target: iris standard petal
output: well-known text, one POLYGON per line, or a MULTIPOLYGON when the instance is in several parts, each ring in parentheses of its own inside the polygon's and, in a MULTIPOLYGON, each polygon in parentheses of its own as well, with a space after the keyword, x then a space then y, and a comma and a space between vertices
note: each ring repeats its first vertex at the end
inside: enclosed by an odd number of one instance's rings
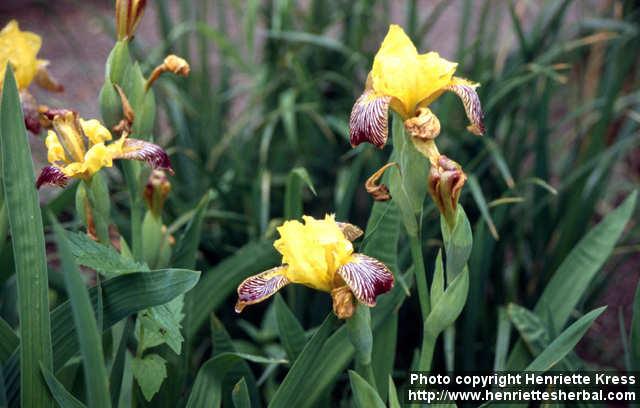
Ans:
POLYGON ((405 119, 412 116, 417 106, 421 101, 431 97, 449 83, 455 71, 457 64, 440 57, 438 53, 434 52, 419 54, 410 39, 398 25, 391 25, 387 34, 379 50, 374 59, 373 66, 370 74, 372 90, 379 94, 391 96, 400 103, 392 103, 392 108, 398 112, 405 119))
POLYGON ((235 311, 239 313, 248 305, 259 303, 273 295, 280 289, 289 283, 286 274, 287 266, 283 265, 268 270, 256 275, 250 277, 246 279, 237 288, 238 300, 235 306, 235 311))
POLYGON ((370 307, 375 306, 377 296, 388 291, 393 287, 394 281, 393 275, 385 264, 376 259, 362 254, 356 253, 351 257, 351 261, 340 267, 337 272, 349 287, 357 299, 362 303, 370 307))
POLYGON ((97 144, 112 140, 112 136, 109 130, 101 124, 98 120, 95 119, 85 120, 80 117, 79 122, 81 127, 84 133, 92 144, 97 144))
POLYGON ((48 161, 52 164, 59 162, 66 162, 67 158, 63 147, 58 138, 57 134, 53 131, 49 129, 45 140, 45 144, 47 148, 48 157, 48 161))
POLYGON ((363 142, 369 142, 380 148, 384 146, 388 137, 388 110, 392 98, 375 92, 371 90, 367 90, 357 99, 352 109, 349 122, 350 134, 350 143, 354 147, 363 142))

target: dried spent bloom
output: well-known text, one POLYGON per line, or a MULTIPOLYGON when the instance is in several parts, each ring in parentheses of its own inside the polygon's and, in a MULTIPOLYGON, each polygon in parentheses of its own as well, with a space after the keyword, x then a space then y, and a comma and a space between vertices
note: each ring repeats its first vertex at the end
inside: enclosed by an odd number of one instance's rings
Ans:
POLYGON ((119 41, 132 38, 138 25, 140 22, 146 6, 146 0, 116 0, 116 23, 117 37, 119 41))
POLYGON ((322 291, 331 293, 334 301, 334 312, 341 318, 350 317, 354 310, 353 303, 356 300, 370 307, 375 306, 377 296, 390 290, 394 283, 394 276, 383 263, 366 255, 355 253, 351 240, 361 235, 362 231, 358 228, 349 224, 336 222, 333 215, 326 215, 324 219, 315 219, 309 216, 303 216, 304 224, 296 220, 286 222, 277 229, 281 238, 275 241, 274 246, 282 255, 282 265, 250 277, 243 281, 237 289, 238 299, 235 309, 239 314, 245 306, 261 302, 274 294, 281 288, 290 283, 301 284, 322 291))
POLYGON ((83 120, 73 111, 64 111, 51 119, 53 130, 49 130, 45 141, 48 152, 48 160, 52 165, 44 167, 36 182, 38 188, 44 184, 52 184, 64 187, 70 178, 90 179, 94 174, 104 167, 111 167, 115 159, 124 159, 146 161, 153 169, 164 169, 172 172, 169 158, 162 148, 152 143, 141 140, 128 138, 125 133, 117 140, 111 143, 112 137, 111 132, 96 119, 83 120))
POLYGON ((166 72, 185 77, 189 75, 190 71, 190 66, 188 62, 184 59, 175 55, 171 54, 164 58, 163 63, 159 65, 153 70, 148 79, 145 86, 145 89, 149 89, 154 82, 159 78, 159 76, 166 72))
POLYGON ((385 184, 379 183, 380 179, 381 179, 383 174, 389 167, 394 166, 398 166, 396 162, 391 162, 384 165, 367 179, 365 183, 365 188, 367 192, 372 196, 374 200, 379 201, 387 201, 391 199, 391 196, 388 188, 385 184))
POLYGON ((467 178, 460 165, 454 161, 443 155, 439 155, 437 164, 431 166, 428 181, 428 187, 430 195, 438 207, 440 212, 444 217, 450 227, 455 225, 457 205, 462 188, 465 183, 467 178))
POLYGON ((483 116, 478 96, 474 90, 479 84, 454 76, 457 64, 443 59, 435 51, 420 55, 411 41, 399 26, 392 24, 374 60, 372 69, 368 76, 365 92, 355 101, 350 118, 350 140, 353 147, 365 141, 382 148, 385 144, 388 136, 388 108, 395 110, 405 121, 415 116, 417 108, 425 108, 446 91, 454 92, 462 99, 467 116, 471 123, 468 128, 472 133, 480 135, 484 132, 483 116))
POLYGON ((416 138, 427 140, 433 140, 440 134, 441 126, 437 117, 427 108, 418 108, 416 112, 416 116, 408 119, 404 123, 405 128, 410 135, 416 138))

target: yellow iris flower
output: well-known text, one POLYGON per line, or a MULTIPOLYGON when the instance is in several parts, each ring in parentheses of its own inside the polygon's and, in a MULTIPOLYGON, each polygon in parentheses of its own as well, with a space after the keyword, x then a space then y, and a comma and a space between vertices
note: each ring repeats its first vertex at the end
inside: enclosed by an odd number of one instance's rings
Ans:
POLYGON ((11 65, 20 95, 25 122, 25 127, 36 134, 40 132, 41 126, 39 122, 38 107, 34 97, 26 90, 34 80, 41 87, 52 92, 60 92, 64 88, 51 76, 47 70, 48 61, 36 58, 42 43, 41 37, 34 33, 20 30, 19 25, 16 20, 11 20, 0 32, 0 94, 2 90, 4 78, 7 66, 11 65))
POLYGON ((383 147, 387 140, 388 128, 388 111, 389 107, 396 111, 405 121, 418 115, 418 110, 426 107, 446 91, 451 91, 457 94, 463 101, 466 113, 471 123, 468 129, 473 133, 481 135, 484 131, 481 108, 475 89, 479 84, 454 76, 457 64, 440 57, 438 53, 434 52, 419 54, 413 43, 399 26, 392 24, 379 50, 374 59, 373 66, 368 76, 365 92, 355 103, 350 118, 350 134, 351 144, 355 146, 363 142, 369 142, 379 147, 383 147))
POLYGON ((114 159, 128 159, 145 161, 154 168, 171 170, 169 158, 160 147, 152 143, 127 137, 126 132, 117 140, 111 143, 106 143, 112 140, 111 132, 96 119, 86 120, 79 118, 77 114, 71 111, 63 111, 55 116, 52 120, 52 126, 54 130, 49 130, 45 142, 48 153, 48 161, 52 164, 43 169, 37 181, 37 188, 44 184, 66 185, 69 178, 79 178, 87 180, 104 167, 112 167, 114 159))
POLYGON ((34 79, 37 73, 38 69, 45 61, 37 59, 37 54, 41 46, 42 41, 40 36, 31 32, 21 31, 16 20, 11 20, 0 32, 0 85, 2 85, 7 64, 11 64, 19 90, 26 89, 34 79))
POLYGON ((34 33, 20 30, 18 22, 12 19, 0 32, 0 89, 2 88, 6 67, 10 64, 14 72, 17 85, 20 91, 25 90, 34 80, 40 86, 48 90, 58 92, 62 90, 62 86, 51 77, 46 69, 49 61, 36 58, 42 43, 41 37, 34 33))
POLYGON ((282 265, 248 278, 239 285, 236 311, 240 312, 247 305, 258 303, 273 295, 281 288, 290 283, 301 284, 322 291, 331 293, 334 301, 334 312, 341 318, 349 317, 353 313, 354 297, 360 302, 371 307, 375 305, 377 295, 384 293, 393 288, 394 276, 383 263, 373 258, 355 252, 351 241, 362 235, 362 231, 351 224, 336 222, 334 215, 326 215, 324 219, 315 219, 309 216, 303 216, 304 224, 296 220, 286 222, 278 228, 280 238, 274 242, 274 247, 282 256, 282 265))

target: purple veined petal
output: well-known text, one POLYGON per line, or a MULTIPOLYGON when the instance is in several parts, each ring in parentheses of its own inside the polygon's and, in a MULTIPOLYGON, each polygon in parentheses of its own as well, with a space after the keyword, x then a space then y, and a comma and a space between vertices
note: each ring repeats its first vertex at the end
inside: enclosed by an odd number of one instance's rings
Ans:
POLYGON ((376 297, 381 294, 388 292, 394 285, 394 279, 393 275, 386 265, 374 258, 361 254, 357 253, 352 256, 353 260, 339 268, 337 272, 343 279, 360 302, 370 307, 376 306, 376 297))
POLYGON ((127 138, 124 142, 122 152, 113 159, 126 159, 144 161, 154 169, 159 169, 168 171, 171 174, 173 174, 173 170, 168 156, 164 150, 159 146, 150 142, 137 139, 131 139, 127 138))
POLYGON ((275 294, 280 289, 289 283, 285 273, 287 266, 281 265, 245 279, 238 287, 237 291, 238 295, 238 300, 235 306, 235 310, 238 314, 248 305, 259 303, 275 294))
POLYGON ((445 88, 454 93, 462 100, 466 114, 471 124, 467 128, 470 132, 476 135, 481 135, 485 133, 485 128, 483 120, 484 116, 479 98, 475 89, 476 85, 474 85, 469 81, 459 78, 454 78, 450 85, 445 88))
POLYGON ((49 184, 55 185, 61 187, 65 187, 68 181, 68 177, 58 167, 52 166, 47 166, 43 168, 36 181, 36 187, 39 189, 42 185, 49 184))
POLYGON ((380 148, 384 146, 387 140, 388 134, 388 113, 391 97, 383 95, 377 94, 372 90, 367 90, 357 99, 352 109, 349 123, 350 131, 350 143, 354 147, 364 142, 369 142, 380 148))

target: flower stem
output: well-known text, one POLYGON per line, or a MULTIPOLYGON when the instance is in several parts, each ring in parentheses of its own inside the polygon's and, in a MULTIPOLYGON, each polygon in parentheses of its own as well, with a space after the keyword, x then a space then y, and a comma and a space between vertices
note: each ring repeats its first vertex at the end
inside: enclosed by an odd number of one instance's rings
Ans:
POLYGON ((411 254, 413 261, 413 266, 416 279, 418 294, 423 321, 425 321, 430 312, 430 302, 429 293, 427 287, 426 275, 422 250, 421 235, 421 231, 418 231, 418 235, 409 235, 411 254))
POLYGON ((425 326, 423 328, 423 337, 422 341, 420 358, 418 367, 418 371, 430 371, 437 337, 434 333, 425 326))
POLYGON ((435 346, 436 339, 431 334, 426 325, 427 318, 430 312, 430 299, 428 290, 422 250, 421 229, 420 227, 417 235, 409 235, 411 253, 414 266, 413 265, 415 276, 423 324, 423 336, 418 371, 429 371, 435 346))

